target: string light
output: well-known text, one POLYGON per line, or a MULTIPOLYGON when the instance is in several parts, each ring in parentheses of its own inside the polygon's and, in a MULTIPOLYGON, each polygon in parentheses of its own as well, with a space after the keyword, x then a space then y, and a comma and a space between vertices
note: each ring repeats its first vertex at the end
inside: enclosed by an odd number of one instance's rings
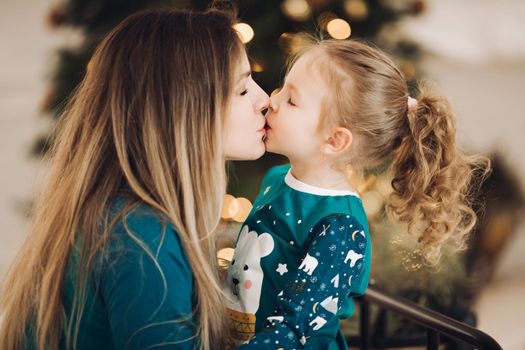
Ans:
POLYGON ((246 44, 252 40, 254 36, 254 31, 250 25, 246 23, 240 22, 242 23, 235 23, 234 28, 237 32, 242 42, 246 44))
POLYGON ((252 208, 252 203, 247 199, 242 197, 236 198, 232 195, 226 194, 223 201, 223 208, 221 218, 225 220, 233 220, 237 222, 244 222, 249 214, 252 208))
POLYGON ((368 5, 362 0, 347 0, 345 3, 345 9, 351 19, 358 21, 364 20, 364 19, 368 17, 368 5))
POLYGON ((234 249, 229 247, 221 249, 217 252, 217 256, 218 260, 220 266, 225 267, 229 264, 228 263, 232 261, 234 254, 234 249))
POLYGON ((293 20, 298 21, 304 21, 308 19, 311 15, 311 11, 310 7, 306 1, 307 0, 287 0, 282 3, 281 7, 283 12, 289 17, 293 20))
POLYGON ((327 25, 327 30, 330 35, 335 39, 339 39, 340 40, 349 38, 351 34, 351 29, 349 23, 342 19, 338 18, 330 21, 327 25))
POLYGON ((233 220, 237 222, 244 222, 248 216, 252 208, 252 204, 251 203, 248 199, 241 197, 236 199, 237 200, 239 208, 237 212, 232 217, 233 220))
POLYGON ((223 208, 221 216, 222 219, 230 219, 236 214, 239 209, 239 204, 236 198, 231 195, 227 194, 224 197, 223 204, 223 208))
POLYGON ((278 40, 278 44, 281 49, 285 52, 289 54, 293 54, 305 44, 307 40, 304 35, 285 32, 281 34, 278 40))
POLYGON ((262 65, 255 61, 252 61, 251 65, 251 69, 252 71, 257 73, 262 72, 264 71, 264 67, 262 65))

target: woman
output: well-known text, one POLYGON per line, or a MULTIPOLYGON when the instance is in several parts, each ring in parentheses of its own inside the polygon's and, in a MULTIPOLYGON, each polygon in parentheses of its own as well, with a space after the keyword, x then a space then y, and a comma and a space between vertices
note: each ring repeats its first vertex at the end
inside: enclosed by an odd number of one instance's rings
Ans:
POLYGON ((130 349, 161 347, 217 349, 225 332, 223 297, 218 283, 214 232, 219 220, 226 183, 225 159, 256 159, 264 153, 264 111, 269 98, 251 78, 249 64, 244 48, 232 26, 234 16, 212 9, 203 13, 172 10, 152 10, 136 14, 123 21, 102 41, 89 63, 87 73, 65 111, 51 153, 51 169, 46 182, 36 200, 29 234, 11 268, 1 297, 2 323, 0 329, 0 347, 5 350, 27 348, 50 349, 64 348, 91 349, 125 348, 130 349))

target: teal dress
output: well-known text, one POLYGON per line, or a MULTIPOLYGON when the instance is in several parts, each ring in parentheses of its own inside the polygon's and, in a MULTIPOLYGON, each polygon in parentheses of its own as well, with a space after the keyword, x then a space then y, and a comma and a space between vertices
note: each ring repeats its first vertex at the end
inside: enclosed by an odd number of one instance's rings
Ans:
POLYGON ((363 294, 369 284, 371 245, 366 215, 360 198, 356 193, 349 191, 336 191, 314 187, 299 181, 292 176, 289 165, 282 165, 271 169, 265 177, 259 194, 248 217, 242 227, 236 243, 235 253, 228 270, 227 290, 229 298, 230 329, 239 349, 286 349, 348 349, 340 327, 340 320, 350 317, 354 310, 353 298, 363 294))
MULTIPOLYGON (((196 326, 192 318, 192 310, 194 305, 193 282, 192 272, 179 237, 173 226, 169 224, 153 209, 145 205, 141 205, 128 214, 125 221, 134 238, 127 234, 122 221, 118 222, 112 233, 104 254, 93 267, 87 292, 87 299, 80 325, 77 346, 79 350, 106 349, 194 349, 196 345, 195 335, 196 326), (143 247, 142 244, 149 250, 149 255, 143 247)), ((75 289, 75 274, 79 247, 81 243, 77 242, 77 246, 68 266, 63 293, 66 320, 71 317, 71 306, 75 289)), ((113 213, 119 213, 125 201, 119 196, 113 208, 113 213)), ((63 339, 61 349, 67 348, 63 339)))

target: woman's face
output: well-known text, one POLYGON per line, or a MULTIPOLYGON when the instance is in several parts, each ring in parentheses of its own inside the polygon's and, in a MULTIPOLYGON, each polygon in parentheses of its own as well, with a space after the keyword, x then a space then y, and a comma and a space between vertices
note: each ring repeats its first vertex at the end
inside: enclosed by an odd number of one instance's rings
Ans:
POLYGON ((226 117, 223 140, 225 156, 229 160, 253 160, 262 156, 265 151, 265 145, 263 139, 266 133, 265 126, 265 118, 263 112, 268 107, 269 97, 252 78, 250 65, 246 53, 242 53, 241 63, 237 68, 234 84, 233 97, 231 97, 231 107, 229 115, 226 117))

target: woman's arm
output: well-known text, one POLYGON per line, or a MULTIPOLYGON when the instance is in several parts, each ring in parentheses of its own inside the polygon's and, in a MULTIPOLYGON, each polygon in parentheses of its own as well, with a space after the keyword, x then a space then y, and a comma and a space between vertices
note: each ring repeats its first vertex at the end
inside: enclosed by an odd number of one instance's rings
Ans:
POLYGON ((127 234, 122 225, 114 230, 106 259, 100 275, 101 284, 99 294, 106 306, 114 344, 117 349, 137 349, 160 348, 193 349, 195 345, 195 326, 192 320, 193 301, 192 303, 193 283, 191 270, 176 232, 170 225, 164 225, 159 218, 151 213, 134 213, 127 217, 127 225, 132 235, 127 234))

